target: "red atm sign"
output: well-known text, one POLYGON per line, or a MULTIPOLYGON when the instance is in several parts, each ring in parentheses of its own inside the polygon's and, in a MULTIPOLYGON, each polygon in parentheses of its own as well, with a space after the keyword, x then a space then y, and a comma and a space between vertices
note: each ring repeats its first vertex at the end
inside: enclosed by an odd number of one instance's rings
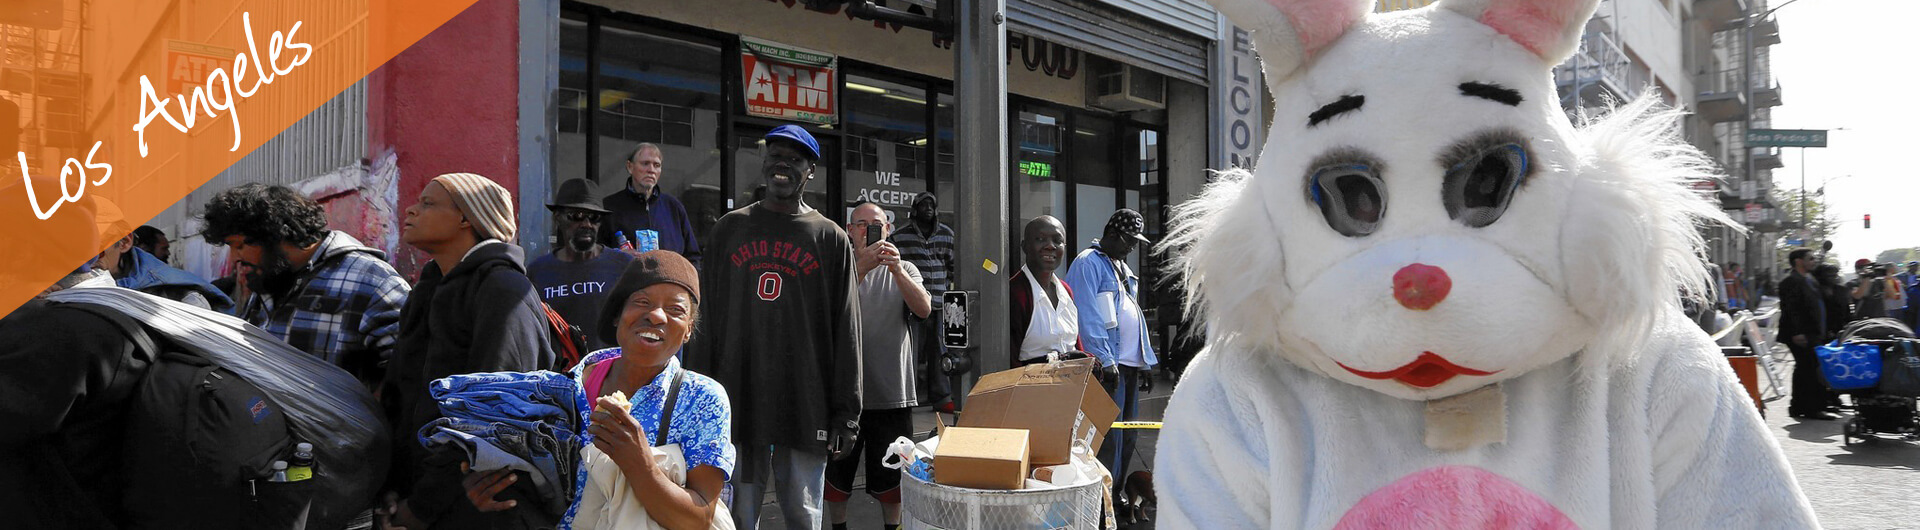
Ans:
POLYGON ((835 124, 837 95, 837 56, 746 37, 741 38, 741 54, 746 110, 751 115, 785 120, 824 124, 835 124))

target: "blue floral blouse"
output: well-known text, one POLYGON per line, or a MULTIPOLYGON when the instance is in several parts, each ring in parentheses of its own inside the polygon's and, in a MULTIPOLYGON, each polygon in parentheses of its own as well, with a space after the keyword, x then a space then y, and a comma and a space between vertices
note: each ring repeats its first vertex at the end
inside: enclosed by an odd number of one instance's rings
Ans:
MULTIPOLYGON (((681 445, 689 470, 702 466, 711 466, 719 469, 730 479, 736 460, 736 451, 731 442, 731 409, 725 389, 716 381, 704 375, 688 371, 678 396, 673 418, 667 432, 667 443, 681 445)), ((629 398, 632 404, 631 414, 644 429, 648 444, 652 444, 664 404, 666 394, 673 377, 682 370, 677 354, 659 375, 629 398)), ((582 411, 591 411, 594 397, 587 395, 587 375, 591 366, 621 357, 621 348, 615 347, 592 352, 569 372, 578 384, 582 411)), ((570 528, 579 506, 579 499, 577 495, 561 523, 561 528, 570 528)), ((575 492, 584 491, 588 478, 587 466, 583 463, 577 473, 575 492)), ((591 421, 589 413, 587 421, 581 422, 581 449, 591 444, 591 436, 585 432, 591 421)))

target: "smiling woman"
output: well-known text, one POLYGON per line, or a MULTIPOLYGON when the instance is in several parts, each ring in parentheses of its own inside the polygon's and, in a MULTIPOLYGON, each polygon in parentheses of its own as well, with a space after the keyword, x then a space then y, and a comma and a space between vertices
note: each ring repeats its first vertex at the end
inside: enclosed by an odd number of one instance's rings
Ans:
POLYGON ((699 283, 697 271, 685 258, 671 251, 658 250, 641 254, 627 267, 610 294, 596 330, 602 339, 620 346, 591 354, 573 373, 584 395, 594 403, 576 489, 579 494, 561 526, 586 529, 731 526, 719 498, 736 461, 730 433, 730 409, 724 389, 711 378, 681 369, 677 357, 698 319, 699 283))

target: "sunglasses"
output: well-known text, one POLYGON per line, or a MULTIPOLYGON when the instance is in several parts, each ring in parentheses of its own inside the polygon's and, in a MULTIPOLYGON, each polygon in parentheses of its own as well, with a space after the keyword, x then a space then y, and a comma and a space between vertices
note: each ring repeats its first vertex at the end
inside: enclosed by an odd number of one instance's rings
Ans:
POLYGON ((576 222, 598 222, 603 218, 602 214, 590 212, 581 212, 578 211, 565 214, 566 219, 576 222))

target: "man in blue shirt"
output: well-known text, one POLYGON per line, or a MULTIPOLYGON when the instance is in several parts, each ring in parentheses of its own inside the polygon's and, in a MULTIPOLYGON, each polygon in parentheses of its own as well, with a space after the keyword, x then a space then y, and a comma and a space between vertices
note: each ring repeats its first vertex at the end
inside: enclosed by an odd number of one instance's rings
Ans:
POLYGON ((610 213, 600 226, 600 243, 610 247, 619 247, 617 234, 624 234, 636 247, 635 253, 649 249, 640 249, 635 232, 641 230, 653 230, 659 235, 659 248, 680 253, 696 266, 701 264, 700 246, 685 206, 676 198, 666 193, 659 185, 664 166, 662 150, 653 143, 640 143, 625 164, 630 178, 623 189, 605 197, 600 203, 610 213))
MULTIPOLYGON (((1141 214, 1131 209, 1120 209, 1111 216, 1101 238, 1075 258, 1066 277, 1079 317, 1080 339, 1083 347, 1100 362, 1102 383, 1121 410, 1121 420, 1136 420, 1140 377, 1150 377, 1150 370, 1159 363, 1150 343, 1147 325, 1138 296, 1139 277, 1126 264, 1126 257, 1138 244, 1151 243, 1142 234, 1145 222, 1141 214)), ((1115 498, 1121 498, 1134 436, 1132 430, 1116 429, 1110 432, 1099 456, 1114 475, 1115 498)))

